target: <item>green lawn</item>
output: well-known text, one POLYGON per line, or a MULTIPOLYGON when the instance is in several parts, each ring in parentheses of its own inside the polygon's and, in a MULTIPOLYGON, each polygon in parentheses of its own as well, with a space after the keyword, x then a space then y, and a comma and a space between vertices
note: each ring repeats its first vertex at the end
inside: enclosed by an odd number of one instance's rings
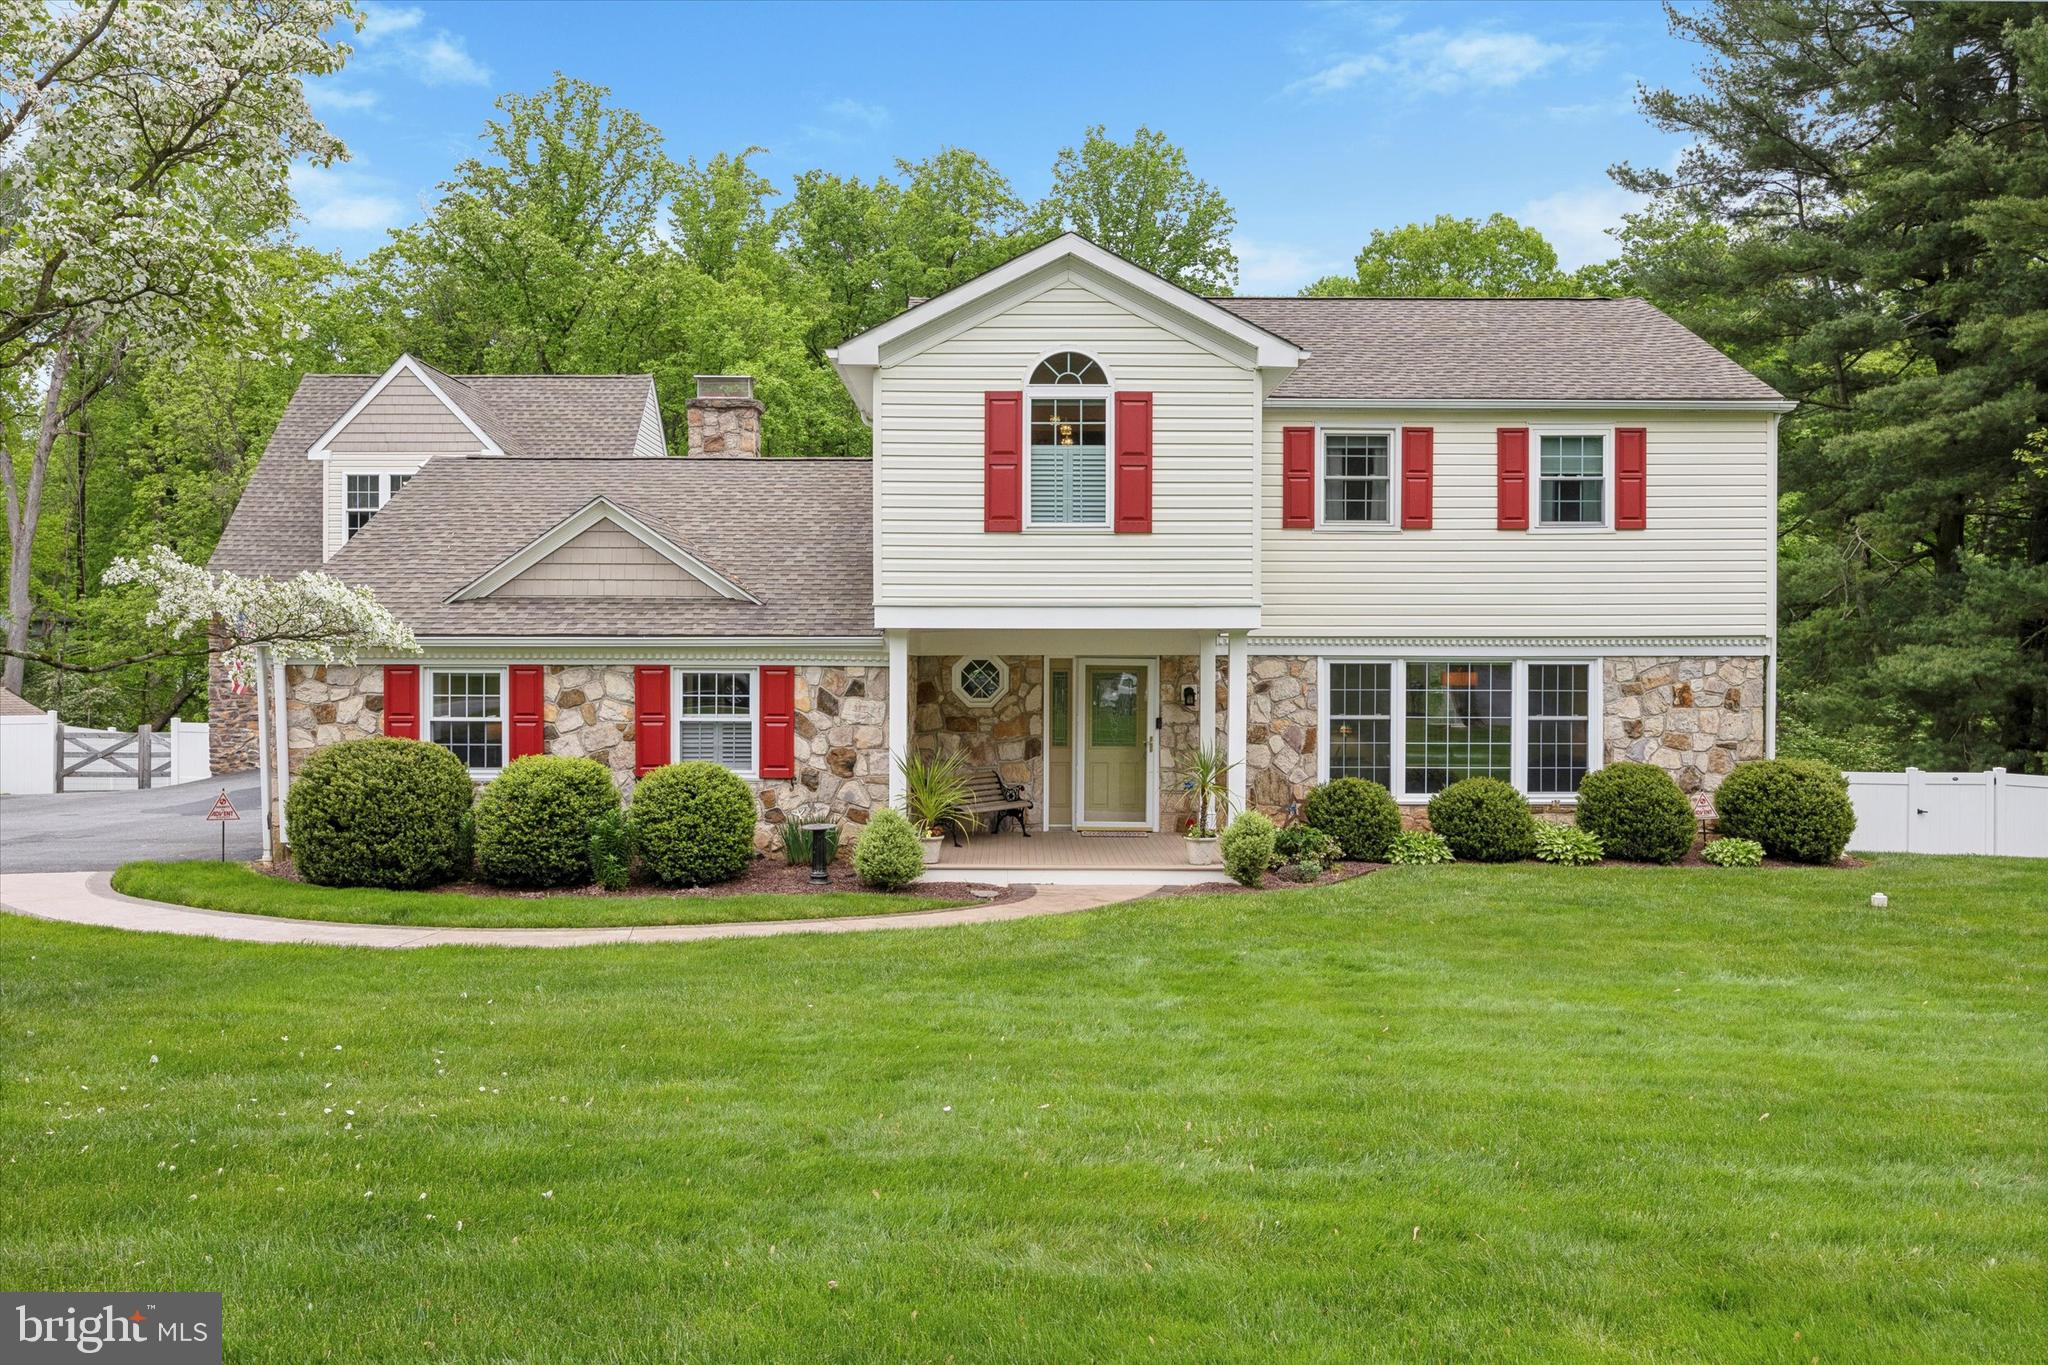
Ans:
POLYGON ((552 951, 274 947, 109 932, 0 916, 0 1283, 16 1288, 147 1287, 222 1290, 229 1360, 919 1360, 1182 1359, 2043 1360, 2048 1337, 2048 862, 1894 859, 1860 870, 1397 868, 1319 890, 1146 901, 1084 914, 968 928, 552 951))
POLYGON ((114 873, 111 885, 123 894, 209 909, 301 919, 444 927, 581 927, 721 923, 900 913, 939 908, 959 901, 911 895, 839 892, 811 895, 780 894, 610 897, 573 894, 501 896, 323 887, 266 876, 236 862, 129 862, 114 873))

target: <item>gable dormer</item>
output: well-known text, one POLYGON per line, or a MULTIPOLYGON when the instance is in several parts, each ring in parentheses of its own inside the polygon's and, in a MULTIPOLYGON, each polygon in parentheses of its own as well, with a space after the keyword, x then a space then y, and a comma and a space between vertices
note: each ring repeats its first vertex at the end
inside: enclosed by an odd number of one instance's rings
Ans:
POLYGON ((458 397, 459 383, 405 354, 398 359, 307 451, 310 459, 355 455, 401 455, 425 458, 437 455, 501 455, 506 453, 481 422, 480 401, 466 394, 458 397))
POLYGON ((608 498, 599 496, 454 594, 452 601, 552 598, 650 599, 721 599, 751 603, 757 601, 743 587, 678 543, 676 539, 608 498))

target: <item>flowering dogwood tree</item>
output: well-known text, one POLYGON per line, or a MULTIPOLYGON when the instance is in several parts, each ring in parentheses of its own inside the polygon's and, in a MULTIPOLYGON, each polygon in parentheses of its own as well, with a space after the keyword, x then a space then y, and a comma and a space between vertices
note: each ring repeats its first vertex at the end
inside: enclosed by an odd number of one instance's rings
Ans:
POLYGON ((363 655, 408 655, 420 652, 411 630, 378 603, 370 589, 349 585, 325 573, 304 571, 289 579, 247 578, 229 572, 216 573, 186 561, 161 544, 143 558, 116 558, 102 577, 107 584, 134 584, 154 594, 146 623, 168 628, 174 638, 220 623, 229 643, 220 655, 231 685, 239 692, 257 682, 256 652, 265 647, 296 662, 350 664, 363 655))

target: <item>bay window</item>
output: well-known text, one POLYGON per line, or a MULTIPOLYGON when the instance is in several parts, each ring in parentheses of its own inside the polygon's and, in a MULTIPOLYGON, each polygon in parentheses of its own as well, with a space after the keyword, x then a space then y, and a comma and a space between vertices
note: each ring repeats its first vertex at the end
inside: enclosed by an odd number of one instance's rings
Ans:
POLYGON ((686 670, 678 668, 675 672, 676 761, 710 761, 745 775, 755 771, 756 695, 754 670, 686 670))

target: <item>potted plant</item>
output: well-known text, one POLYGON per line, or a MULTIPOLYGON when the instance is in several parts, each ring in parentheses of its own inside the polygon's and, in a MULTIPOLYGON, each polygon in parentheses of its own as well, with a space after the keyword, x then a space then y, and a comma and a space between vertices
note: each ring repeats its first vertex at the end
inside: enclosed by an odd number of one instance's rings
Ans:
POLYGON ((1218 831, 1228 815, 1228 777, 1232 766, 1216 748, 1203 747, 1193 753, 1180 769, 1184 789, 1190 793, 1195 803, 1195 814, 1186 831, 1187 862, 1195 866, 1213 866, 1221 863, 1218 845, 1218 831))
POLYGON ((957 753, 940 755, 917 753, 899 759, 899 770, 904 778, 906 812, 921 837, 925 863, 929 866, 939 860, 945 836, 951 830, 964 836, 978 827, 978 819, 969 808, 970 800, 963 757, 957 753))

